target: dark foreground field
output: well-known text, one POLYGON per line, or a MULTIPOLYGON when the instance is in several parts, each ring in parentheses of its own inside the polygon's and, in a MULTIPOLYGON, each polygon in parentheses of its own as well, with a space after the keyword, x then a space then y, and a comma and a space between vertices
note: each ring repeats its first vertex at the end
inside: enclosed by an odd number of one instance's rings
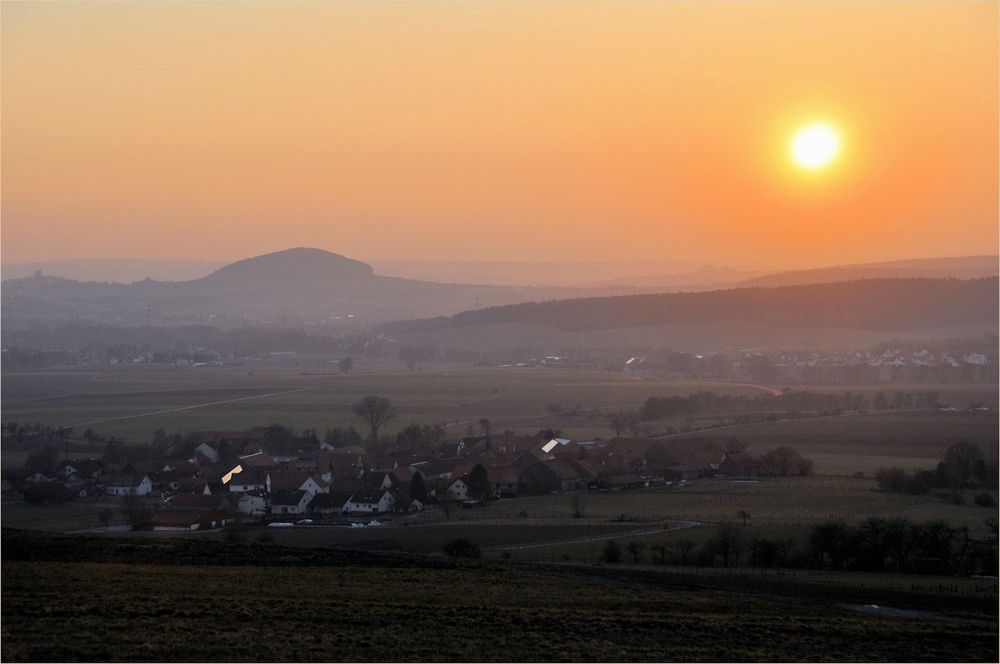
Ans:
POLYGON ((997 661, 996 598, 978 599, 850 586, 834 587, 785 578, 764 579, 747 575, 709 577, 620 568, 484 563, 324 549, 290 549, 274 545, 181 540, 137 540, 3 532, 2 636, 4 661, 156 660, 169 661, 566 661, 617 661, 626 660, 997 661), (873 616, 838 607, 853 602, 911 609, 918 618, 873 616))

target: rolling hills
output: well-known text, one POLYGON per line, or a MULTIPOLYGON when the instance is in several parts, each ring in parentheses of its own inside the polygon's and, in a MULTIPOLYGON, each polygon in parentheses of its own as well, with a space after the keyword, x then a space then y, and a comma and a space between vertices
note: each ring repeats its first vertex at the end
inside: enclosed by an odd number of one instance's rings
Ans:
POLYGON ((556 352, 559 348, 578 347, 585 336, 587 346, 644 345, 700 350, 739 346, 764 347, 797 347, 869 344, 888 338, 941 337, 997 332, 998 282, 996 277, 969 280, 949 279, 879 279, 770 288, 741 288, 698 293, 674 293, 574 299, 529 303, 462 312, 451 317, 387 324, 380 329, 408 343, 429 343, 464 349, 539 347, 556 352))
POLYGON ((119 324, 179 325, 204 322, 221 327, 235 327, 250 323, 275 323, 295 325, 357 326, 383 321, 451 314, 477 306, 501 305, 535 299, 579 296, 585 294, 635 292, 629 288, 613 287, 591 290, 548 287, 521 287, 442 283, 376 275, 370 265, 319 249, 297 248, 236 261, 200 278, 186 281, 156 281, 148 279, 131 283, 83 282, 64 278, 39 275, 4 281, 2 297, 3 316, 8 325, 23 326, 48 322, 88 320, 119 324))

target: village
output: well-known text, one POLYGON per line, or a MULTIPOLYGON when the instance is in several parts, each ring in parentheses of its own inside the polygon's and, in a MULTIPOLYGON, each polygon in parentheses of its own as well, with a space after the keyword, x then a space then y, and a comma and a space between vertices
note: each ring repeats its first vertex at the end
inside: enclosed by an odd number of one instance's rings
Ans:
POLYGON ((272 445, 273 430, 262 428, 245 431, 201 431, 187 435, 185 445, 172 445, 158 454, 147 453, 148 447, 115 448, 99 458, 66 459, 53 463, 49 472, 32 472, 19 481, 4 480, 4 499, 41 504, 105 496, 120 501, 121 520, 105 509, 99 516, 106 530, 113 521, 119 530, 178 531, 213 530, 236 524, 361 526, 404 517, 426 518, 432 513, 446 519, 452 508, 480 508, 493 501, 540 494, 637 490, 688 483, 704 477, 753 478, 769 475, 811 474, 811 464, 790 448, 778 448, 756 459, 743 452, 739 441, 700 437, 676 440, 614 438, 609 440, 573 441, 544 430, 533 436, 485 435, 459 438, 422 452, 391 445, 375 455, 359 444, 336 446, 304 436, 272 445))

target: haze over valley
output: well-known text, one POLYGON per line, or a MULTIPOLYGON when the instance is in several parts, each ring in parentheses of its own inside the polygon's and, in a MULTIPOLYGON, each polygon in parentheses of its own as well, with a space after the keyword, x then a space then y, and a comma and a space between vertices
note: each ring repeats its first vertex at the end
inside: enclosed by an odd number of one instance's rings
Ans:
POLYGON ((0 2, 0 273, 0 596, 4 661, 682 662, 687 661, 997 662, 1000 487, 1000 3, 990 1, 702 0, 253 2, 46 2, 0 2))

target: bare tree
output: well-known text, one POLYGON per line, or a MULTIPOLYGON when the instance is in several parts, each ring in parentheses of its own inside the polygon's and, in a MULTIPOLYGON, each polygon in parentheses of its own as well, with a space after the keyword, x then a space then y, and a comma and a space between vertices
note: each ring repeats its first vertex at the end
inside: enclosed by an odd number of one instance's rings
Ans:
POLYGON ((643 552, 646 547, 645 543, 637 541, 630 541, 627 546, 628 553, 633 558, 633 564, 638 564, 641 558, 643 552))
POLYGON ((609 427, 614 431, 616 437, 620 437, 623 431, 630 430, 638 430, 640 425, 638 417, 635 412, 625 411, 615 411, 608 414, 609 427))
POLYGON ((578 492, 573 494, 571 501, 571 505, 573 510, 572 517, 575 518, 583 518, 583 495, 578 492))
POLYGON ((683 566, 688 564, 689 558, 696 545, 694 541, 689 539, 682 539, 677 542, 676 545, 680 558, 680 562, 683 566))
POLYGON ((370 429, 371 435, 371 440, 378 440, 379 429, 396 415, 391 402, 388 398, 368 395, 364 397, 354 406, 353 410, 356 415, 363 419, 370 429))

